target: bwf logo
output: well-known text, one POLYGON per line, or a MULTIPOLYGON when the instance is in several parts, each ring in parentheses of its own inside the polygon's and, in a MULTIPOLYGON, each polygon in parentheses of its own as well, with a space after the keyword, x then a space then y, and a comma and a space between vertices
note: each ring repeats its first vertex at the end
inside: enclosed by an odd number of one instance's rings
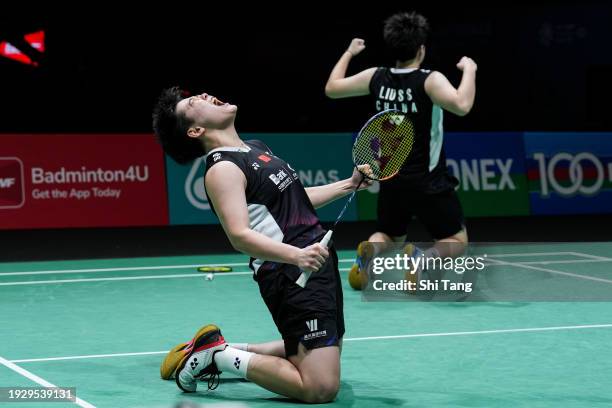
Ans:
POLYGON ((24 179, 23 170, 23 164, 20 159, 12 157, 0 157, 0 209, 20 208, 24 205, 25 199, 24 179))
POLYGON ((4 179, 0 179, 0 189, 2 189, 9 188, 15 184, 15 178, 6 178, 4 179))

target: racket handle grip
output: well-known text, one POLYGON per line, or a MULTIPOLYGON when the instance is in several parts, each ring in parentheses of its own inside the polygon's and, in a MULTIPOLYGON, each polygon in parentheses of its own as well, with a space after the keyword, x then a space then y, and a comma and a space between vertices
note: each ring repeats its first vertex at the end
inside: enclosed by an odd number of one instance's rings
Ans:
MULTIPOLYGON (((302 271, 302 273, 301 274, 296 282, 296 284, 303 288, 304 288, 306 284, 309 279, 312 272, 308 271, 302 271)), ((329 242, 331 239, 333 232, 332 230, 329 230, 320 242, 320 244, 326 248, 328 247, 329 242)))
POLYGON ((320 244, 326 248, 328 248, 329 240, 330 242, 333 232, 332 230, 329 230, 320 242, 320 244))

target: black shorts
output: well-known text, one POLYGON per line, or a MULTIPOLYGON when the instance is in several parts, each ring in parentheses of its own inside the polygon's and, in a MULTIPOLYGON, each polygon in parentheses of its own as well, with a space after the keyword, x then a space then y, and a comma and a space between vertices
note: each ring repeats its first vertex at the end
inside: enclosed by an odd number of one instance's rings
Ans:
POLYGON ((425 226, 434 239, 438 240, 452 236, 464 229, 464 219, 462 209, 456 193, 453 189, 435 193, 427 193, 416 190, 403 180, 401 175, 390 180, 381 182, 378 198, 377 215, 377 230, 393 237, 401 236, 406 234, 408 225, 413 216, 419 219, 425 226))
POLYGON ((257 274, 256 278, 262 296, 285 343, 286 357, 297 354, 299 342, 303 344, 307 349, 312 349, 338 345, 345 332, 343 310, 343 296, 337 255, 334 249, 329 248, 330 256, 325 264, 319 271, 312 273, 304 289, 295 283, 301 273, 298 267, 293 265, 283 264, 278 269, 257 274))

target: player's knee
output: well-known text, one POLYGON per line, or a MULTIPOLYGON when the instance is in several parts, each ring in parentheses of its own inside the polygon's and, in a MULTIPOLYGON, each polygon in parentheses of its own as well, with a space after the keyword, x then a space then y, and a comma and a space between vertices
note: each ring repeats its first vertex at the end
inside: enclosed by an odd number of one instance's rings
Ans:
POLYGON ((368 239, 369 242, 392 242, 393 238, 389 235, 387 233, 381 232, 375 232, 375 233, 371 235, 368 239))
POLYGON ((319 381, 311 385, 307 391, 304 400, 308 403, 325 403, 333 401, 336 397, 339 390, 339 379, 331 379, 327 381, 319 381))
POLYGON ((440 241, 446 241, 452 243, 453 243, 459 247, 460 246, 467 247, 467 246, 469 242, 467 232, 467 231, 464 227, 464 229, 449 237, 442 240, 440 241))

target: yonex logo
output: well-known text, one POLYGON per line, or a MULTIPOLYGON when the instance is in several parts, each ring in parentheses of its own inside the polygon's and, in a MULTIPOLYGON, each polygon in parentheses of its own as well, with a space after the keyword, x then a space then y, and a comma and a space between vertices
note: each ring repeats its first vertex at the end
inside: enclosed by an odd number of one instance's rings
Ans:
POLYGON ((400 125, 404 120, 405 119, 405 115, 391 115, 389 119, 390 122, 395 125, 400 125))
POLYGON ((217 153, 219 152, 213 154, 213 160, 214 162, 218 161, 221 157, 221 153, 217 153))
POLYGON ((310 331, 312 332, 318 330, 318 319, 312 319, 314 320, 310 320, 306 321, 306 324, 309 330, 310 331))
POLYGON ((194 359, 190 362, 190 366, 192 370, 195 370, 197 366, 198 362, 197 358, 192 358, 194 359))
POLYGON ((24 166, 20 159, 13 157, 0 158, 0 209, 11 208, 19 208, 23 206, 25 201, 24 174, 23 176, 24 166))
POLYGON ((452 159, 446 159, 447 166, 453 175, 461 181, 460 188, 464 191, 491 191, 516 190, 516 186, 512 178, 512 171, 514 162, 512 158, 481 158, 477 159, 462 159, 458 160, 452 159))
POLYGON ((239 369, 241 362, 241 360, 237 357, 236 357, 234 362, 233 364, 237 370, 238 369, 239 369))

